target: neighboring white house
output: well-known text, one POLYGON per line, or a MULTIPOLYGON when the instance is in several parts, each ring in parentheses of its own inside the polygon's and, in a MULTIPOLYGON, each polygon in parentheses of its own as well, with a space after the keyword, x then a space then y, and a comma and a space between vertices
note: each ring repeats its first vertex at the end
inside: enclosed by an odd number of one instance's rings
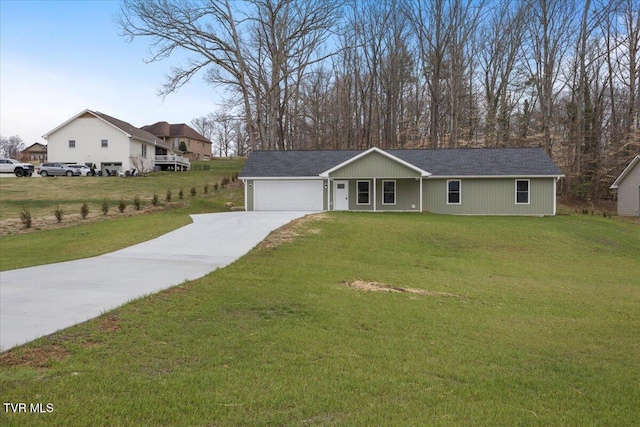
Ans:
POLYGON ((617 189, 618 200, 617 205, 617 213, 621 216, 640 216, 640 155, 637 155, 624 170, 612 185, 610 189, 617 189))
POLYGON ((55 128, 42 137, 48 142, 48 161, 53 162, 85 164, 89 166, 94 165, 103 173, 107 170, 122 173, 136 168, 138 172, 152 170, 156 168, 184 170, 189 168, 189 160, 174 154, 171 147, 155 136, 128 123, 99 112, 86 109, 55 128))

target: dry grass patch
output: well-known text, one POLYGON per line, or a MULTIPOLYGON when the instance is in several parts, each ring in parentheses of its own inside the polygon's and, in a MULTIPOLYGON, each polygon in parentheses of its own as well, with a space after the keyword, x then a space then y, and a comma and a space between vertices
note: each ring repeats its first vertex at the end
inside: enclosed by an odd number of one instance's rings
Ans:
POLYGON ((466 299, 466 297, 460 295, 443 292, 428 291, 421 289, 399 287, 378 282, 371 282, 359 280, 356 280, 352 282, 343 282, 342 284, 347 287, 365 291, 395 293, 409 293, 421 295, 438 296, 462 299, 466 299))
POLYGON ((110 314, 99 318, 100 328, 104 331, 110 332, 114 332, 120 330, 120 318, 118 314, 110 314))
POLYGON ((316 228, 311 228, 312 224, 318 221, 326 220, 330 217, 325 213, 319 213, 305 216, 289 223, 269 234, 270 235, 257 246, 260 248, 273 249, 285 243, 291 242, 298 237, 305 235, 319 234, 320 230, 316 228))
POLYGON ((47 344, 35 347, 27 348, 22 348, 5 352, 0 354, 0 367, 27 367, 41 369, 49 367, 52 361, 60 361, 66 359, 70 354, 68 350, 60 344, 47 344))

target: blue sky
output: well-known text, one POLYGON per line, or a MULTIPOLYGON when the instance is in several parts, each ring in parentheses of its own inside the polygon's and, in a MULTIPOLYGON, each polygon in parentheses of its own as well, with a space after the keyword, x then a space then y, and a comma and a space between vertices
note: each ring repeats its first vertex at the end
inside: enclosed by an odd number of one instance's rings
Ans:
POLYGON ((60 1, 0 0, 0 133, 4 136, 19 135, 28 146, 37 141, 43 143, 42 135, 85 109, 100 111, 139 127, 161 121, 173 123, 189 123, 192 119, 215 111, 221 99, 220 90, 207 85, 200 74, 178 92, 163 99, 157 95, 164 76, 181 58, 170 58, 157 63, 145 64, 143 59, 148 56, 148 40, 139 39, 129 43, 118 35, 118 30, 113 21, 113 16, 119 10, 120 2, 115 0, 60 1))

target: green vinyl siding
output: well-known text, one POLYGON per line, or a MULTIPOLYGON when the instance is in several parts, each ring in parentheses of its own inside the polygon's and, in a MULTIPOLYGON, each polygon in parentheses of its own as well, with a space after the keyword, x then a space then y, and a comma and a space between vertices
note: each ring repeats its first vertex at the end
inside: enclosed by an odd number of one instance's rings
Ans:
POLYGON ((617 211, 619 216, 640 216, 640 163, 637 163, 633 169, 627 174, 619 184, 618 189, 618 194, 617 211))
POLYGON ((515 178, 488 178, 484 179, 474 178, 467 179, 461 178, 460 192, 461 204, 447 204, 447 179, 424 179, 423 184, 423 196, 424 210, 435 213, 466 215, 554 215, 554 178, 531 178, 529 186, 529 204, 516 204, 515 178))
POLYGON ((376 209, 380 211, 419 211, 419 206, 420 202, 419 197, 419 193, 420 181, 413 179, 402 179, 390 180, 395 181, 396 191, 396 201, 395 205, 383 205, 383 180, 387 182, 387 179, 376 179, 376 209))
POLYGON ((329 174, 332 179, 349 178, 363 178, 363 179, 375 177, 387 178, 411 178, 420 177, 420 173, 394 160, 376 152, 373 152, 329 174))
POLYGON ((245 196, 245 210, 248 211, 253 211, 254 209, 254 193, 253 189, 254 185, 254 181, 252 180, 247 180, 245 186, 246 195, 245 196))

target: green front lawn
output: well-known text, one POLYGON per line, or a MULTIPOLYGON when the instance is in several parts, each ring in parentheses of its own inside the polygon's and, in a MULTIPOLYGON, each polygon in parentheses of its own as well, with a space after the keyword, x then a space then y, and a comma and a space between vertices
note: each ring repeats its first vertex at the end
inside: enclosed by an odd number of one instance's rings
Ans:
POLYGON ((101 317, 0 355, 0 395, 3 402, 50 403, 54 412, 39 414, 1 412, 0 425, 209 426, 244 425, 599 425, 632 426, 640 417, 640 226, 593 216, 561 216, 553 218, 460 217, 419 214, 330 213, 280 232, 237 262, 203 278, 128 304, 101 317), (361 291, 343 285, 357 280, 422 290, 429 293, 361 291))

